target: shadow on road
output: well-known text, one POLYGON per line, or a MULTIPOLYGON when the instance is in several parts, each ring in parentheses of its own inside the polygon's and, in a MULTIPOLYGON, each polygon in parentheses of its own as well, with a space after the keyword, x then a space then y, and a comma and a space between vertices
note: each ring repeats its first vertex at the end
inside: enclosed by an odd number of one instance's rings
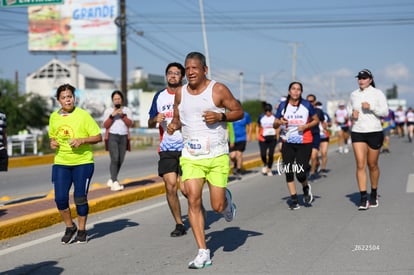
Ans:
POLYGON ((145 180, 134 181, 127 184, 126 187, 130 187, 141 186, 152 184, 156 182, 155 180, 151 179, 143 179, 145 180))
POLYGON ((246 240, 250 237, 260 236, 263 233, 253 231, 243 230, 238 227, 228 227, 221 231, 217 231, 206 234, 207 248, 208 246, 210 250, 213 257, 215 251, 216 251, 221 247, 223 247, 223 251, 229 252, 234 251, 245 244, 246 240))
POLYGON ((58 262, 56 261, 44 261, 46 262, 42 262, 34 264, 28 264, 17 267, 12 270, 4 271, 0 273, 2 274, 9 275, 28 274, 37 275, 35 274, 41 275, 45 274, 54 275, 62 274, 64 270, 63 268, 59 267, 56 266, 58 262))
POLYGON ((6 209, 2 209, 1 211, 0 209, 0 217, 7 214, 7 210, 6 209))
POLYGON ((106 222, 95 224, 93 228, 89 230, 88 231, 88 240, 97 239, 105 236, 105 235, 120 231, 128 227, 138 226, 139 224, 135 222, 130 222, 129 219, 118 219, 120 220, 115 220, 110 222, 106 222))
POLYGON ((21 198, 7 202, 6 202, 1 205, 10 205, 17 204, 25 202, 33 201, 47 197, 47 194, 42 194, 44 195, 30 196, 22 198, 21 198))
POLYGON ((355 193, 347 194, 346 196, 355 206, 359 206, 361 195, 360 197, 360 192, 353 192, 355 193))

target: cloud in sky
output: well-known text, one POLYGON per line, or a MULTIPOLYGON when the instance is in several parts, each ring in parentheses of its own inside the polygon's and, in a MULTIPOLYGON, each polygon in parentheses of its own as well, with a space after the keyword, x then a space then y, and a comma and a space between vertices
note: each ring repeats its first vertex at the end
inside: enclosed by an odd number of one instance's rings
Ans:
POLYGON ((333 76, 339 78, 350 78, 357 74, 351 70, 347 68, 341 68, 337 70, 335 70, 332 74, 333 76))
POLYGON ((396 85, 398 89, 398 93, 400 98, 406 99, 408 105, 414 105, 414 97, 413 88, 411 84, 412 82, 412 75, 409 68, 405 64, 401 63, 391 64, 386 66, 381 72, 381 78, 382 78, 381 82, 384 84, 383 87, 379 87, 385 92, 386 89, 390 88, 394 85, 396 85))
MULTIPOLYGON (((304 85, 305 91, 305 95, 311 93, 316 94, 319 100, 324 101, 332 99, 347 99, 350 93, 357 88, 357 83, 355 77, 357 71, 349 68, 343 67, 335 70, 323 72, 310 76, 302 76, 300 80, 304 85)), ((387 64, 384 68, 378 68, 372 69, 377 83, 377 87, 385 92, 394 85, 397 85, 400 97, 406 99, 408 104, 414 104, 414 97, 413 88, 410 84, 412 76, 408 67, 404 63, 387 64)), ((266 99, 270 102, 277 101, 280 96, 287 93, 287 85, 291 80, 289 74, 278 72, 269 72, 264 75, 265 87, 264 85, 266 99)), ((213 74, 213 78, 228 85, 236 97, 240 98, 240 71, 233 69, 216 69, 213 74)), ((244 78, 244 100, 248 100, 261 99, 263 95, 260 90, 260 79, 254 80, 244 78)))
POLYGON ((388 66, 384 69, 384 77, 389 80, 394 81, 408 80, 410 78, 410 74, 409 70, 405 65, 401 63, 396 63, 398 64, 392 64, 388 66))

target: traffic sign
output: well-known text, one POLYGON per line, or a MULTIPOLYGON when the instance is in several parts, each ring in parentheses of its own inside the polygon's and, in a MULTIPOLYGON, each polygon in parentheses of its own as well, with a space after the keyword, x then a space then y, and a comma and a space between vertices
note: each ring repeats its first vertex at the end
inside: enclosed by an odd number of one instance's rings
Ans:
POLYGON ((5 7, 19 7, 37 5, 44 5, 59 4, 63 4, 63 0, 2 0, 2 6, 5 7))

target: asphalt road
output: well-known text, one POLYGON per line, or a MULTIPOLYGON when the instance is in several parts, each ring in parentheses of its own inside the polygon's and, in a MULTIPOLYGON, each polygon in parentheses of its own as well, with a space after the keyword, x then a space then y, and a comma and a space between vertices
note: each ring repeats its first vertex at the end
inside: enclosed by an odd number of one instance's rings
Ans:
MULTIPOLYGON (((0 198, 6 196, 13 200, 20 199, 30 196, 39 196, 44 195, 54 189, 51 180, 51 164, 27 167, 14 168, 5 173, 0 173, 0 198)), ((143 177, 145 175, 155 174, 158 157, 156 147, 148 149, 132 151, 127 153, 125 161, 119 175, 119 179, 143 177)), ((95 157, 95 169, 92 182, 105 184, 109 178, 109 156, 106 152, 95 157)))
MULTIPOLYGON (((46 196, 48 193, 53 191, 53 186, 51 182, 51 164, 9 169, 9 171, 4 173, 0 173, 0 203, 11 203, 17 201, 46 196)), ((145 149, 127 152, 125 160, 120 172, 119 177, 120 182, 129 179, 134 179, 150 175, 157 175, 158 156, 157 147, 153 147, 145 149)), ((95 171, 92 179, 92 183, 101 184, 105 185, 110 176, 109 173, 109 166, 110 162, 108 153, 95 155, 95 171)), ((259 148, 255 140, 247 145, 246 154, 258 152, 259 148)))
MULTIPOLYGON (((211 211, 207 187, 203 197, 208 213, 206 228, 207 244, 211 251, 213 265, 201 271, 187 270, 187 263, 195 257, 197 249, 190 229, 187 235, 179 238, 168 237, 174 226, 164 195, 89 216, 88 225, 89 240, 87 244, 61 245, 60 240, 65 225, 60 224, 15 238, 0 242, 0 274, 188 274, 197 272, 207 274, 414 274, 414 234, 413 145, 402 140, 392 138, 391 154, 381 155, 380 162, 381 170, 379 207, 363 211, 357 211, 359 195, 355 179, 355 167, 353 154, 340 155, 332 151, 329 156, 329 166, 331 173, 311 185, 315 199, 312 207, 303 207, 294 211, 289 210, 287 204, 288 193, 284 176, 265 177, 258 172, 259 168, 250 170, 240 181, 232 180, 229 185, 239 213, 232 223, 225 222, 222 216, 211 211)), ((183 215, 186 219, 186 200, 182 198, 183 215)), ((298 185, 298 195, 302 193, 298 185)))

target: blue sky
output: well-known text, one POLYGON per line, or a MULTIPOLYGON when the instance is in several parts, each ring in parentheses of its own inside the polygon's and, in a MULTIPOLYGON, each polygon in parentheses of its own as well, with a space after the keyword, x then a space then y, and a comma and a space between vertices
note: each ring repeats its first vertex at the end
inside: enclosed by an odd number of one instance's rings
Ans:
MULTIPOLYGON (((391 0, 339 1, 333 0, 293 1, 261 0, 251 1, 229 0, 203 0, 208 50, 212 78, 227 84, 236 97, 240 97, 240 73, 243 73, 243 100, 264 98, 273 105, 281 95, 287 94, 287 87, 292 79, 293 49, 296 44, 296 78, 304 84, 304 94, 314 93, 322 101, 329 99, 347 99, 350 93, 358 87, 354 77, 361 68, 368 68, 373 72, 377 86, 384 91, 394 85, 398 85, 399 97, 407 100, 409 105, 414 107, 414 56, 412 48, 414 44, 414 2, 409 0, 391 0)), ((183 62, 186 54, 191 51, 205 52, 198 0, 164 0, 138 1, 126 0, 128 23, 128 70, 132 71, 136 67, 143 67, 146 72, 154 74, 163 74, 166 64, 175 61, 183 62)), ((0 78, 14 80, 16 70, 19 74, 19 83, 22 88, 26 76, 40 67, 54 57, 64 60, 70 59, 70 54, 32 54, 27 51, 27 8, 0 8, 0 78)), ((117 80, 121 79, 121 59, 119 50, 117 54, 79 54, 77 60, 89 63, 117 80)))

